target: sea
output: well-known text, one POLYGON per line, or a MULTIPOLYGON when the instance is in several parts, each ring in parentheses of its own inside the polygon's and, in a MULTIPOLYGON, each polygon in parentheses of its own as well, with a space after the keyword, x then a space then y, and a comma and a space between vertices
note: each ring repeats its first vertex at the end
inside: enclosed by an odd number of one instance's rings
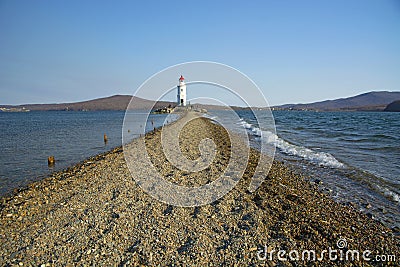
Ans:
MULTIPOLYGON (((268 116, 262 111, 239 110, 237 120, 225 121, 224 125, 234 131, 245 128, 256 148, 260 140, 267 140, 276 146, 275 159, 287 162, 297 171, 304 173, 311 182, 316 182, 321 190, 335 200, 342 203, 352 203, 356 208, 390 227, 400 227, 400 113, 382 112, 323 112, 301 111, 273 111, 276 132, 260 127, 260 120, 269 120, 268 116)), ((108 151, 122 144, 122 129, 125 111, 93 111, 85 112, 71 111, 33 111, 17 113, 0 112, 0 195, 10 194, 15 188, 23 187, 31 182, 39 180, 56 171, 62 170, 91 156, 108 151), (55 156, 56 162, 54 166, 48 166, 47 157, 51 155, 55 156), (104 133, 109 138, 106 144, 103 138, 104 133)), ((151 114, 146 125, 135 124, 135 121, 129 121, 132 128, 127 135, 127 140, 138 137, 137 133, 143 126, 147 132, 166 123, 167 114, 151 114)), ((207 117, 216 119, 225 115, 223 110, 209 110, 207 117)), ((138 111, 138 117, 147 115, 138 111)), ((174 118, 168 117, 170 121, 178 118, 174 118)))
MULTIPOLYGON (((0 112, 0 196, 10 194, 14 189, 23 187, 32 182, 45 178, 53 172, 65 169, 92 156, 105 152, 122 145, 122 131, 125 112, 121 111, 33 111, 29 112, 0 112), (48 166, 47 158, 54 155, 56 161, 53 166, 48 166), (104 142, 104 133, 107 137, 107 142, 104 142)), ((129 117, 131 127, 126 127, 125 140, 129 141, 140 136, 140 132, 148 132, 178 118, 178 115, 150 114, 146 125, 142 125, 142 121, 149 115, 144 111, 138 111, 129 117)))
POLYGON ((290 163, 294 170, 305 174, 310 181, 319 185, 320 190, 339 202, 353 205, 366 214, 380 221, 390 227, 400 227, 400 113, 390 112, 324 112, 302 111, 276 111, 272 113, 275 124, 275 132, 271 131, 270 127, 262 128, 260 121, 270 121, 270 116, 267 112, 260 110, 239 110, 237 119, 229 119, 225 111, 209 111, 207 117, 217 120, 223 118, 225 126, 237 132, 244 127, 250 137, 250 145, 257 148, 262 141, 275 144, 275 159, 290 163))

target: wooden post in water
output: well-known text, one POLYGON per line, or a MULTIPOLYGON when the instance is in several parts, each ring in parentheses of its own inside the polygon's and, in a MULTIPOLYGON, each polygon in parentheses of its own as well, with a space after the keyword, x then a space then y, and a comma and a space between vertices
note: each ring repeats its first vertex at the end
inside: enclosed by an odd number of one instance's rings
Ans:
POLYGON ((48 164, 49 166, 53 166, 55 164, 55 160, 54 156, 49 156, 48 159, 48 164))
POLYGON ((108 138, 106 134, 104 134, 104 143, 107 143, 108 142, 108 138))

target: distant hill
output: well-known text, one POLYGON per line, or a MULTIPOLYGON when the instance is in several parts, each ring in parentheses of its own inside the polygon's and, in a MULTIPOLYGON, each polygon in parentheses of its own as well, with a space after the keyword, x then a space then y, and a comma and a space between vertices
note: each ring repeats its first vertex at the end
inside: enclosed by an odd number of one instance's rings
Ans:
MULTIPOLYGON (((327 111, 381 111, 385 110, 390 111, 396 111, 392 109, 398 107, 400 98, 400 92, 393 92, 381 91, 379 92, 370 92, 347 98, 342 98, 334 100, 329 100, 305 104, 289 104, 271 107, 275 110, 304 110, 327 111)), ((5 109, 19 111, 31 110, 32 111, 63 111, 61 110, 76 111, 119 110, 125 110, 132 98, 130 95, 115 95, 108 97, 100 98, 92 100, 70 103, 39 104, 11 105, 0 105, 0 110, 5 109)), ((133 97, 133 109, 148 109, 153 106, 154 101, 149 100, 136 97, 133 97)), ((152 109, 157 109, 170 106, 175 107, 176 102, 159 101, 152 109)), ((226 109, 226 107, 211 105, 193 104, 199 108, 212 109, 226 109)), ((243 109, 240 107, 231 107, 235 109, 243 109)))
POLYGON ((400 92, 374 91, 375 92, 370 92, 351 97, 317 102, 305 104, 289 104, 278 106, 273 107, 273 109, 278 110, 305 110, 328 111, 383 111, 388 104, 396 100, 400 100, 400 92))
POLYGON ((400 112, 400 100, 396 100, 398 101, 395 101, 391 103, 388 105, 387 106, 384 110, 385 111, 396 112, 400 112))
MULTIPOLYGON (((13 108, 20 109, 24 108, 33 111, 59 111, 63 110, 74 111, 80 111, 84 110, 87 111, 110 110, 126 110, 127 107, 133 96, 127 95, 115 95, 113 96, 86 101, 71 103, 40 104, 29 104, 14 106, 6 105, 0 106, 2 108, 13 108)), ((134 97, 133 100, 134 106, 133 104, 134 109, 146 109, 151 108, 155 101, 134 97)), ((169 105, 173 106, 177 105, 173 102, 168 102, 162 101, 157 103, 154 107, 154 109, 165 107, 169 106, 169 105)))

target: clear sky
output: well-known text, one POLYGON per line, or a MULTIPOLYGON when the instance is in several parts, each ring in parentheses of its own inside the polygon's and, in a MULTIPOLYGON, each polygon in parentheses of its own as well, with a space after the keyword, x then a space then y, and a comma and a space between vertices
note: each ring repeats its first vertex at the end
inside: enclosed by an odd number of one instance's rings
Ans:
POLYGON ((369 91, 378 90, 400 91, 400 1, 393 0, 329 1, 107 1, 38 1, 0 0, 0 104, 44 103, 78 101, 119 94, 131 94, 151 75, 169 66, 188 61, 199 60, 214 61, 227 64, 245 73, 259 85, 271 105, 315 101, 350 96, 369 91))

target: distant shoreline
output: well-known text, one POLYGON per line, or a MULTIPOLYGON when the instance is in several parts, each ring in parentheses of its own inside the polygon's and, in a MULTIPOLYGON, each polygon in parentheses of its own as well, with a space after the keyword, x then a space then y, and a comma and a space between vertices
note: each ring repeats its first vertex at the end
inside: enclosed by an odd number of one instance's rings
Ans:
MULTIPOLYGON (((133 110, 142 109, 153 110, 169 108, 174 108, 177 103, 166 101, 156 101, 133 97, 130 95, 115 95, 113 96, 78 102, 70 103, 38 104, 10 105, 0 105, 0 109, 28 110, 33 111, 37 110, 48 111, 92 111, 115 110, 126 110, 129 105, 133 110)), ((400 100, 400 92, 377 91, 366 93, 351 97, 304 104, 288 104, 271 106, 270 110, 285 110, 316 111, 320 112, 325 111, 329 111, 333 112, 338 111, 350 112, 355 111, 374 111, 378 112, 383 111, 388 107, 393 106, 396 100, 400 100)), ((225 109, 228 107, 214 105, 200 104, 193 104, 193 106, 199 106, 206 109, 225 109)), ((246 109, 249 107, 230 106, 234 109, 246 109)), ((254 109, 259 109, 259 107, 251 107, 254 109)))

